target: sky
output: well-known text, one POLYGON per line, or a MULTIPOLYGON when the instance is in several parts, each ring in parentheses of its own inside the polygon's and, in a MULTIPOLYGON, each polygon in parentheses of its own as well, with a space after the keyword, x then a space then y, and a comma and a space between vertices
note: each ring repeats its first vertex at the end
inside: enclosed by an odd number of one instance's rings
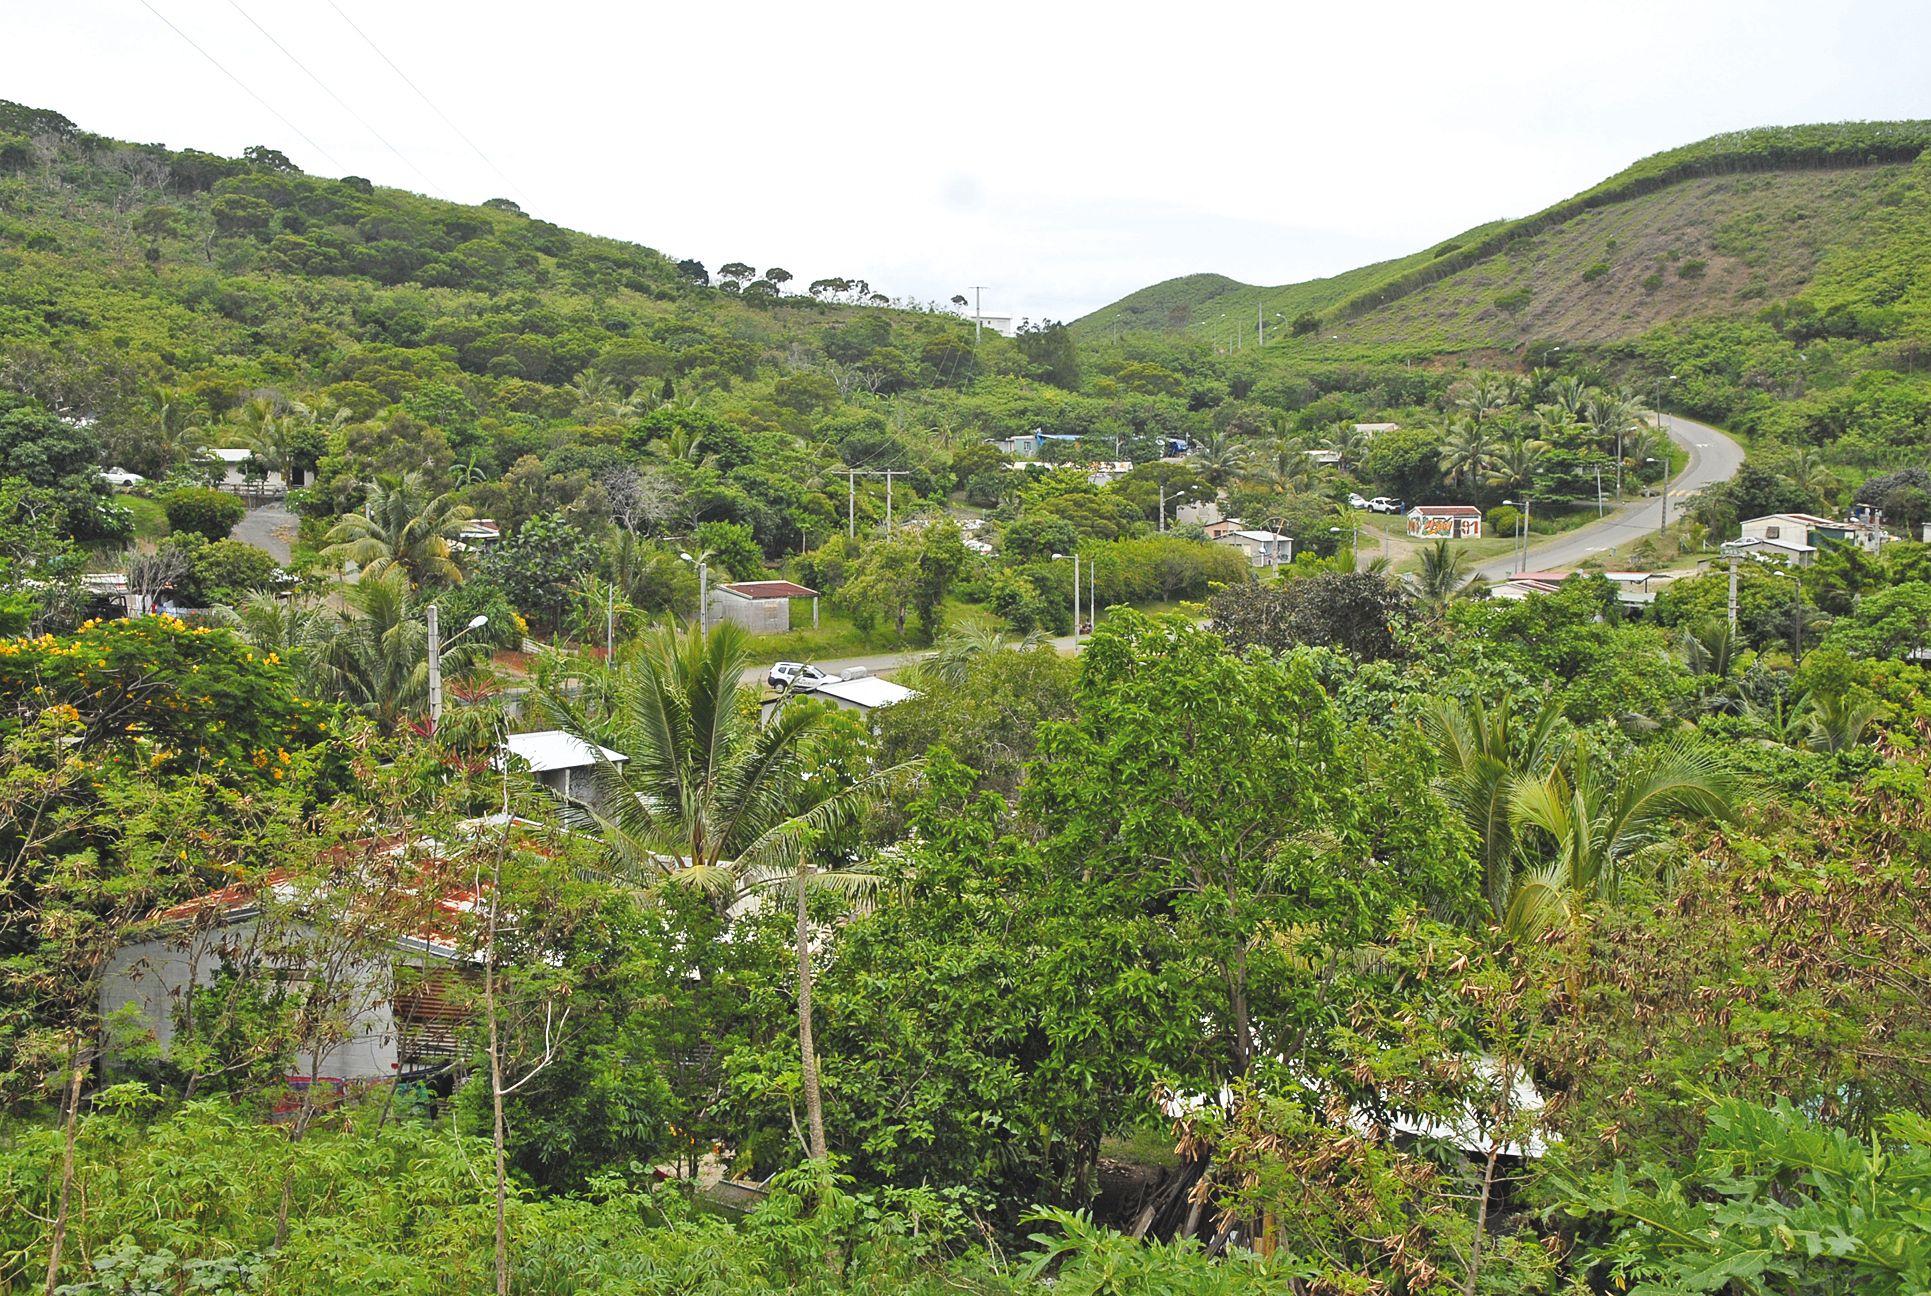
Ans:
POLYGON ((1160 279, 1207 270, 1272 286, 1409 253, 1490 219, 1527 214, 1591 185, 1643 156, 1732 128, 1828 120, 1931 117, 1931 5, 1918 0, 1461 3, 1067 3, 630 3, 366 0, 0 0, 0 98, 56 110, 97 134, 229 154, 268 143, 313 174, 352 175, 470 203, 506 195, 545 220, 706 262, 786 267, 801 285, 821 276, 862 278, 891 295, 943 301, 982 284, 985 313, 1069 321, 1160 279))

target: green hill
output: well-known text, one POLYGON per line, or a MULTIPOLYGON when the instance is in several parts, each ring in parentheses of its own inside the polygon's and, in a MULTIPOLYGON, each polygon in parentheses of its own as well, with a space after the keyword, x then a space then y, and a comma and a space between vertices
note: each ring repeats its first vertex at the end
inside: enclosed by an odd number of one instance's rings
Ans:
POLYGON ((1350 350, 1364 343, 1393 344, 1418 352, 1517 346, 1536 337, 1600 343, 1638 335, 1666 321, 1747 315, 1799 293, 1846 261, 1897 260, 1881 245, 1897 232, 1897 221, 1877 219, 1910 199, 1907 171, 1931 142, 1931 121, 1770 128, 1725 134, 1643 160, 1591 189, 1526 218, 1487 225, 1423 252, 1309 283, 1263 289, 1204 274, 1146 288, 1081 320, 1078 327, 1090 334, 1134 327, 1187 328, 1238 305, 1251 315, 1256 302, 1289 318, 1304 310, 1321 316, 1321 336, 1302 344, 1317 350, 1336 333, 1350 350))

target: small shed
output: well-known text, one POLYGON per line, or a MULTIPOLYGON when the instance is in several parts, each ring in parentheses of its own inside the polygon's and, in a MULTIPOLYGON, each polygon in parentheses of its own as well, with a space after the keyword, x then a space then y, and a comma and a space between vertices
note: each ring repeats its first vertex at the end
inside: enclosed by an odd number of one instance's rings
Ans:
POLYGON ((766 580, 726 584, 712 588, 709 598, 708 620, 710 624, 733 623, 752 634, 783 634, 791 629, 791 600, 801 598, 812 599, 812 627, 818 627, 818 591, 787 580, 766 580))
POLYGON ((1482 535, 1482 515, 1480 510, 1472 506, 1446 505, 1420 505, 1408 512, 1406 530, 1410 537, 1429 539, 1477 539, 1482 535))
POLYGON ((592 745, 565 731, 548 730, 508 735, 505 745, 510 754, 524 762, 542 784, 562 799, 588 804, 595 800, 593 773, 599 753, 612 764, 622 765, 629 758, 620 752, 592 745))

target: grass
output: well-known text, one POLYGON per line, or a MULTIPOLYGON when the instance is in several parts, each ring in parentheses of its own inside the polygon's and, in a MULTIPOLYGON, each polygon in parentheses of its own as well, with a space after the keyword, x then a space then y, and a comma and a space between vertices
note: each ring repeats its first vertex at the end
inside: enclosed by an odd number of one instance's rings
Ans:
POLYGON ((130 494, 119 494, 115 501, 130 511, 134 521, 134 537, 136 541, 156 542, 170 533, 163 506, 160 502, 151 498, 130 494))
MULTIPOLYGON (((752 641, 755 665, 784 660, 815 662, 850 657, 916 651, 925 646, 898 635, 888 620, 875 624, 870 632, 861 631, 845 614, 833 608, 828 600, 820 600, 819 629, 811 629, 809 600, 794 600, 791 616, 795 628, 784 635, 758 636, 752 641)), ((944 622, 949 627, 995 620, 985 609, 950 598, 942 606, 944 622)), ((915 627, 915 621, 908 619, 908 632, 915 627)))

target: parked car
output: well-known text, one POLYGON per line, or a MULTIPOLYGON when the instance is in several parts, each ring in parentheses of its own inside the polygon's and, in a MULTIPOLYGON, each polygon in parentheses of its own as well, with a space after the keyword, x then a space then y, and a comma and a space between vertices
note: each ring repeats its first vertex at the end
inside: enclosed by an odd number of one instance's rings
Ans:
POLYGON ((99 473, 100 480, 111 486, 123 489, 143 484, 147 479, 141 475, 117 466, 99 473))
POLYGON ((1399 514, 1403 512, 1403 506, 1402 501, 1386 497, 1376 497, 1368 502, 1369 511, 1380 514, 1399 514))
POLYGON ((1348 506, 1353 509, 1368 509, 1371 501, 1357 493, 1350 492, 1347 497, 1348 506))
POLYGON ((767 684, 774 689, 790 689, 796 691, 811 691, 833 677, 809 664, 792 661, 780 661, 773 666, 767 678, 767 684))

